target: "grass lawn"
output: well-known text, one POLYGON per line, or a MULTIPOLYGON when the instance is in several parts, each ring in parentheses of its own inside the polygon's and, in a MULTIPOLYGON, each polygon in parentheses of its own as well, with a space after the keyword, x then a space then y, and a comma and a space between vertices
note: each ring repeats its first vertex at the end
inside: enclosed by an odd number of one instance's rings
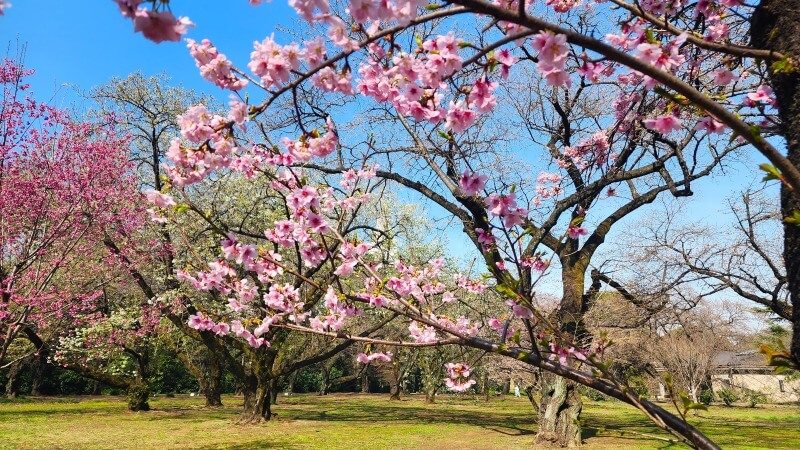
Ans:
MULTIPOLYGON (((445 395, 434 405, 427 405, 417 396, 407 396, 401 401, 389 401, 387 395, 336 394, 324 397, 314 395, 282 396, 274 410, 278 419, 262 425, 248 426, 233 425, 242 398, 226 397, 222 408, 206 409, 199 397, 156 398, 151 402, 152 412, 127 413, 122 397, 35 398, 0 402, 0 449, 143 449, 147 448, 240 449, 276 448, 299 449, 502 449, 533 448, 535 425, 531 407, 526 398, 494 398, 488 403, 467 398, 457 399, 445 395)), ((719 406, 690 419, 724 448, 751 449, 800 449, 800 409, 787 407, 727 408, 719 406)), ((684 448, 646 435, 667 437, 631 407, 617 402, 587 402, 583 413, 585 449, 651 449, 684 448)))

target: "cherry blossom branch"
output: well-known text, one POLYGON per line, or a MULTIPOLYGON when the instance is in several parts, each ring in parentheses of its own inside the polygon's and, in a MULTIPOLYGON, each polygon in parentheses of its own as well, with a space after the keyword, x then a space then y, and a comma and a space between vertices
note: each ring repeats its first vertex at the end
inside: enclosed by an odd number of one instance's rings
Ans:
POLYGON ((714 450, 719 450, 720 447, 690 424, 647 400, 641 398, 630 390, 623 390, 612 383, 578 370, 572 367, 541 358, 533 354, 517 349, 511 349, 504 345, 494 343, 478 338, 469 338, 464 341, 463 345, 510 357, 579 383, 636 407, 645 413, 660 428, 674 435, 683 442, 695 448, 714 450))
POLYGON ((301 326, 289 324, 275 324, 274 327, 281 328, 329 337, 339 339, 343 339, 379 345, 406 347, 412 348, 435 347, 446 345, 457 344, 463 343, 463 339, 457 337, 429 342, 393 341, 367 337, 341 332, 327 332, 301 326))
POLYGON ((773 164, 781 171, 790 189, 795 192, 800 188, 800 171, 772 145, 761 136, 753 132, 752 126, 742 120, 722 105, 674 75, 661 70, 650 64, 587 35, 551 23, 529 15, 521 16, 500 6, 481 0, 454 0, 453 3, 461 5, 475 12, 536 30, 545 30, 566 36, 567 40, 572 43, 594 51, 633 70, 637 71, 662 83, 728 126, 737 134, 749 142, 773 164))
POLYGON ((703 49, 726 54, 743 57, 756 58, 772 61, 781 60, 787 57, 781 53, 771 50, 762 50, 751 47, 734 44, 726 44, 716 40, 707 40, 688 30, 683 30, 671 24, 666 20, 662 20, 651 14, 641 9, 638 5, 634 5, 622 0, 609 0, 613 3, 627 10, 636 16, 646 20, 655 26, 664 28, 667 31, 677 37, 683 33, 687 33, 687 40, 696 46, 703 49))

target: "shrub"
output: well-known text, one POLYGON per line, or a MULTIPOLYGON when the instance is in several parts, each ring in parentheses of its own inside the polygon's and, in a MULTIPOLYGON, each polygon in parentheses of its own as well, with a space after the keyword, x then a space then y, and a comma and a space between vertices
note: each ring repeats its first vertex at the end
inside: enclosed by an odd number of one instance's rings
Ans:
POLYGON ((714 397, 713 391, 710 389, 703 389, 698 397, 699 402, 705 405, 708 405, 713 401, 714 397))
POLYGON ((721 389, 716 392, 718 398, 727 406, 731 406, 735 402, 739 400, 739 393, 732 389, 721 389))
POLYGON ((744 394, 744 399, 747 403, 748 407, 753 408, 759 404, 766 403, 767 399, 766 395, 758 391, 750 390, 746 390, 744 394))
POLYGON ((608 397, 600 392, 593 389, 587 387, 581 386, 579 389, 580 394, 593 401, 604 401, 608 400, 608 397))

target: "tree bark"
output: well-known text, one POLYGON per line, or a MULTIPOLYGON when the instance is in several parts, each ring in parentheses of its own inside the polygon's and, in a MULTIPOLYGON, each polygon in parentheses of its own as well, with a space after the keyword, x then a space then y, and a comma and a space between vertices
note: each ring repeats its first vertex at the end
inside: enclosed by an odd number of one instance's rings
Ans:
POLYGON ((581 440, 581 429, 577 420, 582 409, 582 402, 575 383, 558 376, 548 374, 543 377, 542 384, 542 397, 539 408, 538 432, 536 438, 537 445, 543 447, 579 447, 581 440))
POLYGON ((436 386, 432 384, 428 384, 425 388, 425 402, 429 404, 434 404, 436 399, 436 386))
POLYGON ((294 388, 299 372, 299 370, 292 372, 289 377, 287 389, 287 393, 291 394, 290 395, 294 393, 294 388))
POLYGON ((212 349, 208 349, 209 355, 209 372, 207 378, 206 376, 204 393, 206 401, 205 406, 208 407, 219 407, 223 405, 221 400, 222 380, 223 373, 220 361, 218 357, 212 349))
POLYGON ((10 367, 7 376, 7 381, 5 389, 5 396, 11 399, 19 397, 19 390, 21 382, 20 375, 25 364, 25 359, 23 359, 13 363, 10 367))
POLYGON ((243 410, 239 418, 238 423, 243 424, 255 424, 270 420, 272 416, 270 401, 270 383, 266 380, 259 380, 255 375, 250 375, 245 382, 243 387, 244 401, 243 410))
POLYGON ((368 393, 370 392, 369 381, 369 377, 367 369, 364 369, 361 375, 361 393, 368 393))
POLYGON ((149 387, 143 380, 139 380, 133 383, 128 387, 127 394, 128 409, 133 412, 142 411, 150 411, 149 399, 150 391, 149 387))
POLYGON ((41 387, 43 383, 44 376, 44 372, 46 369, 46 363, 45 359, 43 355, 39 354, 40 355, 35 356, 33 361, 32 368, 31 391, 31 396, 42 396, 41 387))
MULTIPOLYGON (((752 44, 757 48, 777 51, 790 56, 794 69, 787 73, 771 73, 770 78, 778 103, 779 116, 781 120, 780 133, 786 140, 788 160, 796 167, 800 167, 800 0, 762 0, 752 16, 750 29, 752 44)), ((784 259, 786 270, 788 288, 793 309, 792 314, 793 334, 790 348, 794 364, 800 367, 800 224, 784 223, 784 259)), ((791 216, 794 211, 800 210, 800 186, 793 186, 794 191, 784 183, 781 187, 781 209, 784 217, 791 216)))
POLYGON ((322 364, 322 377, 320 386, 319 395, 327 395, 330 387, 330 368, 326 364, 322 364))
POLYGON ((401 398, 401 390, 399 382, 393 382, 390 388, 390 400, 400 400, 401 398))
MULTIPOLYGON (((536 442, 541 446, 560 447, 580 447, 581 440, 580 414, 582 410, 582 400, 575 383, 555 375, 548 374, 541 379, 541 399, 539 405, 539 418, 536 442)), ((562 259, 563 267, 562 271, 563 295, 557 314, 557 319, 562 332, 578 343, 587 340, 583 319, 586 307, 584 296, 585 282, 585 266, 580 260, 575 261, 573 252, 566 258, 562 259)))
POLYGON ((277 404, 278 393, 278 381, 280 381, 276 378, 274 378, 269 381, 270 395, 270 403, 273 405, 277 404))

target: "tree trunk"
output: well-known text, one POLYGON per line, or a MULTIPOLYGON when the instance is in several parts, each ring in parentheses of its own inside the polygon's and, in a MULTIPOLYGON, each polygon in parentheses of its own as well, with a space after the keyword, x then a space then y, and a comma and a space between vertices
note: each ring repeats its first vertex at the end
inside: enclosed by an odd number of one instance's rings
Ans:
POLYGON ((10 367, 7 376, 7 381, 5 391, 5 396, 8 398, 17 398, 19 395, 19 389, 21 382, 20 374, 25 363, 25 359, 23 359, 13 363, 10 367))
POLYGON ((330 387, 330 369, 327 365, 323 364, 322 367, 322 377, 320 386, 319 395, 327 395, 330 387))
POLYGON ((204 387, 204 393, 206 401, 205 406, 208 407, 218 407, 222 406, 221 396, 222 384, 222 369, 218 356, 209 348, 209 373, 205 380, 204 387))
POLYGON ((150 411, 149 401, 150 389, 145 382, 140 380, 135 382, 128 387, 127 393, 128 409, 131 411, 150 411))
POLYGON ((361 393, 368 393, 370 392, 369 381, 369 377, 368 373, 366 369, 364 369, 361 376, 361 393))
MULTIPOLYGON (((778 103, 779 116, 781 120, 780 133, 787 141, 787 157, 795 167, 800 167, 800 66, 800 0, 762 0, 751 18, 751 37, 753 45, 758 48, 778 51, 793 58, 794 69, 789 73, 771 73, 770 78, 778 103)), ((788 288, 792 305, 793 336, 790 348, 794 364, 800 367, 800 224, 784 223, 784 261, 786 268, 788 288)), ((794 186, 794 192, 784 184, 781 188, 781 210, 784 217, 791 216, 794 211, 800 210, 800 186, 794 186)))
POLYGON ((399 356, 396 352, 392 367, 390 383, 390 400, 400 400, 401 396, 402 384, 402 373, 399 360, 399 356))
MULTIPOLYGON (((577 391, 575 383, 551 374, 545 374, 541 380, 541 397, 539 405, 539 420, 536 441, 540 446, 561 447, 579 447, 581 443, 580 415, 582 408, 582 399, 577 391)), ((563 294, 557 313, 557 319, 561 327, 561 332, 575 341, 585 345, 589 339, 585 329, 583 317, 588 307, 584 296, 586 268, 584 263, 572 252, 562 259, 562 272, 563 294)))
POLYGON ((102 384, 100 381, 94 380, 92 386, 91 395, 95 395, 95 396, 103 394, 102 393, 102 384))
POLYGON ((433 404, 435 403, 436 395, 436 388, 435 384, 431 383, 427 383, 429 384, 425 386, 425 402, 429 404, 433 404))
POLYGON ((390 400, 400 400, 401 398, 401 389, 402 391, 401 385, 399 380, 393 379, 390 388, 390 400))
POLYGON ((251 375, 247 379, 243 388, 244 398, 243 410, 238 421, 241 424, 256 424, 265 421, 269 421, 272 415, 270 401, 270 389, 269 382, 259 381, 256 377, 251 375))
POLYGON ((536 439, 537 445, 541 447, 579 447, 581 442, 581 429, 578 420, 582 407, 582 401, 574 383, 561 377, 547 374, 542 378, 542 396, 539 408, 538 433, 536 439))
POLYGON ((530 402, 534 409, 539 410, 540 406, 537 402, 535 398, 534 393, 535 387, 532 385, 525 389, 525 392, 530 402))
POLYGON ((269 381, 270 395, 270 403, 273 405, 277 404, 278 392, 278 381, 280 381, 276 378, 274 378, 269 381))
POLYGON ((488 402, 490 398, 489 380, 488 373, 484 373, 483 380, 483 387, 484 401, 488 402))
POLYGON ((289 377, 287 389, 287 393, 291 395, 292 394, 294 393, 294 388, 299 372, 299 370, 292 372, 289 377))
POLYGON ((43 383, 44 376, 44 372, 46 368, 46 363, 43 355, 39 355, 34 358, 32 370, 31 389, 31 396, 42 396, 41 387, 43 383))

